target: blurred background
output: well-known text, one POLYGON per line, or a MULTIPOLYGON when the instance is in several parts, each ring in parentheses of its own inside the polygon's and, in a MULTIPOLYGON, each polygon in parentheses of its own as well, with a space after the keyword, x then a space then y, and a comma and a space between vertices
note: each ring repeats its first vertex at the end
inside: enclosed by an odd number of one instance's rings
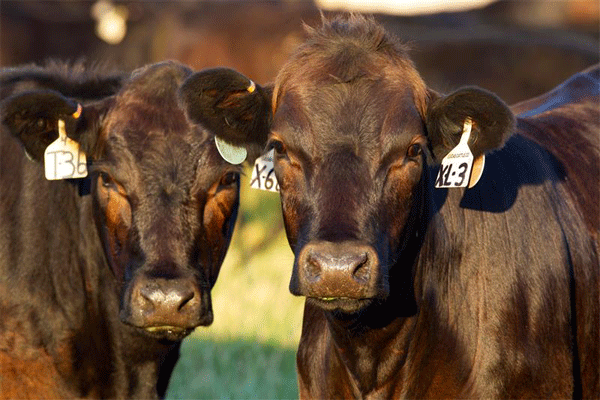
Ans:
MULTIPOLYGON (((197 70, 218 65, 234 68, 260 83, 273 81, 278 70, 295 47, 305 39, 302 24, 319 25, 321 9, 326 14, 342 11, 373 13, 386 28, 412 47, 412 57, 428 86, 445 93, 462 85, 477 85, 495 92, 509 104, 542 94, 573 74, 599 61, 599 0, 527 0, 523 1, 465 0, 377 0, 181 1, 78 1, 20 1, 0 0, 0 67, 57 59, 80 61, 128 70, 150 63, 168 59, 178 60, 197 70)), ((214 324, 207 328, 200 328, 184 341, 182 355, 169 387, 168 398, 296 398, 295 351, 300 336, 303 299, 290 296, 288 289, 293 257, 285 238, 277 194, 247 189, 251 171, 248 167, 243 181, 241 210, 233 240, 213 293, 214 324)))

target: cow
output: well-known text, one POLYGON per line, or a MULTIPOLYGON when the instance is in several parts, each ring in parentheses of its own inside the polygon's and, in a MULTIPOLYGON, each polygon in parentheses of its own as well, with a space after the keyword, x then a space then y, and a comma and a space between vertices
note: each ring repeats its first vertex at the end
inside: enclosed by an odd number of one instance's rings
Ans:
POLYGON ((267 122, 270 100, 261 87, 234 71, 220 67, 196 72, 181 64, 169 61, 143 67, 130 73, 105 72, 103 68, 58 62, 3 69, 0 73, 1 101, 0 191, 0 398, 164 398, 170 375, 179 356, 180 342, 198 326, 209 326, 213 320, 210 291, 214 285, 231 238, 239 202, 240 167, 225 161, 219 154, 214 138, 227 134, 248 136, 248 132, 267 122), (60 135, 62 141, 76 144, 77 151, 48 150, 60 135), (51 179, 59 162, 63 179, 47 180, 49 158, 51 179))
POLYGON ((600 338, 599 203, 599 66, 583 72, 548 95, 510 108, 497 95, 477 87, 462 87, 444 96, 428 88, 409 57, 409 49, 370 18, 354 15, 324 18, 321 28, 308 28, 308 38, 280 70, 272 92, 272 123, 266 148, 272 150, 287 238, 295 256, 290 283, 291 294, 306 297, 297 364, 300 398, 582 398, 600 398, 600 338), (463 160, 472 154, 472 173, 469 162, 455 170, 443 166, 448 155, 463 160))

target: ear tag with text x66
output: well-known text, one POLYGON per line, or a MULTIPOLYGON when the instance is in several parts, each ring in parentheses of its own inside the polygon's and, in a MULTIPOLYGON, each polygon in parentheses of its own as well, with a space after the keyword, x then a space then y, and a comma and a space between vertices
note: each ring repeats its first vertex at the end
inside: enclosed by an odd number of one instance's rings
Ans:
POLYGON ((255 189, 270 191, 275 192, 279 192, 279 186, 274 171, 274 165, 273 161, 274 151, 273 149, 257 159, 256 159, 253 170, 251 179, 250 186, 255 189))
POLYGON ((45 172, 45 176, 47 180, 74 179, 88 176, 86 155, 80 148, 79 144, 75 141, 67 137, 64 120, 58 120, 58 126, 59 138, 49 145, 46 149, 44 154, 45 172))
POLYGON ((442 161, 435 183, 436 188, 465 187, 469 184, 471 172, 473 165, 473 155, 467 144, 471 134, 472 122, 470 118, 467 118, 464 123, 462 135, 459 144, 446 155, 442 161))

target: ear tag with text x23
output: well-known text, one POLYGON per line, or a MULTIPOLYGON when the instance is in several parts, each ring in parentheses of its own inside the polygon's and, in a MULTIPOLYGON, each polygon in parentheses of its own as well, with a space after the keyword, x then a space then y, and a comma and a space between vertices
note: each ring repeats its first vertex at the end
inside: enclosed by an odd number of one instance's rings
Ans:
MULTIPOLYGON (((44 153, 45 174, 46 180, 55 180, 85 178, 88 174, 86 155, 80 148, 79 144, 67 136, 64 119, 58 119, 58 129, 59 137, 47 147, 44 153)), ((81 114, 81 105, 78 105, 78 109, 72 116, 77 119, 81 114)))
POLYGON ((435 183, 435 188, 471 187, 477 182, 483 169, 484 156, 478 158, 477 163, 482 166, 477 172, 478 176, 474 179, 471 179, 471 174, 473 167, 473 155, 467 144, 471 134, 472 124, 472 119, 467 118, 464 123, 463 130, 459 144, 446 155, 442 161, 435 183))
POLYGON ((274 155, 274 148, 262 156, 256 159, 251 178, 250 187, 255 189, 278 192, 280 188, 275 175, 273 159, 274 155))

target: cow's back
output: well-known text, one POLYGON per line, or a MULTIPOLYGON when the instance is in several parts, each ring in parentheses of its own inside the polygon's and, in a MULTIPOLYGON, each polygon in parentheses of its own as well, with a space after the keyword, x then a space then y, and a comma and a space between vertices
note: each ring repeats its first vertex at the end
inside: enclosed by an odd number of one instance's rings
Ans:
POLYGON ((522 134, 544 147, 556 158, 562 178, 557 185, 557 191, 561 193, 561 201, 556 203, 557 213, 562 217, 562 225, 569 254, 569 273, 572 335, 576 338, 577 349, 573 365, 575 377, 581 376, 581 392, 574 391, 576 397, 594 398, 600 395, 600 372, 597 365, 600 354, 600 347, 597 340, 600 336, 600 264, 599 260, 600 206, 600 135, 598 131, 598 121, 600 121, 600 100, 598 80, 598 66, 593 71, 596 79, 595 84, 585 87, 594 94, 588 98, 582 96, 572 103, 560 106, 548 111, 522 119, 519 123, 522 134))
POLYGON ((519 104, 515 107, 525 117, 520 120, 520 133, 546 148, 557 160, 564 178, 558 184, 566 199, 561 205, 568 206, 574 219, 584 221, 580 226, 565 218, 564 228, 573 260, 571 264, 571 298, 573 334, 577 336, 579 371, 582 381, 582 396, 587 398, 600 396, 600 372, 596 363, 600 356, 600 347, 597 340, 600 336, 600 265, 599 260, 600 246, 599 242, 600 222, 600 134, 597 127, 600 117, 600 65, 596 65, 576 75, 549 93, 531 101, 519 104))
POLYGON ((519 133, 541 145, 555 156, 563 170, 564 180, 567 190, 576 202, 590 233, 597 242, 600 229, 600 191, 596 190, 600 181, 600 137, 597 126, 600 119, 600 65, 596 65, 574 76, 553 90, 537 98, 517 104, 511 108, 519 115, 519 133))

